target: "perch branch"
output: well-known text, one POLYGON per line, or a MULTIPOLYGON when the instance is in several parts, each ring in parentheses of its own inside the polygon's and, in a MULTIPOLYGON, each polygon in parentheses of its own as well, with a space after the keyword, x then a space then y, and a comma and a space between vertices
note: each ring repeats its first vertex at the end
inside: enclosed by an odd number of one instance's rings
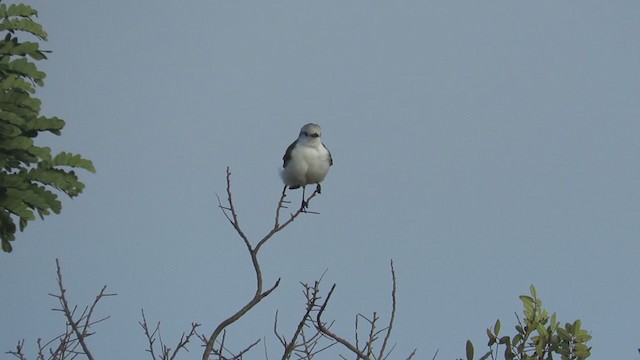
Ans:
MULTIPOLYGON (((263 277, 258 258, 259 251, 264 244, 277 233, 287 226, 303 213, 311 213, 302 208, 291 214, 290 218, 281 223, 281 211, 286 208, 286 186, 284 187, 276 209, 274 225, 271 229, 254 247, 251 243, 241 227, 237 210, 233 201, 231 186, 231 172, 228 166, 226 172, 226 186, 227 204, 223 205, 222 201, 217 194, 218 206, 242 240, 249 253, 255 273, 256 283, 256 290, 252 298, 241 308, 235 313, 221 322, 214 330, 208 339, 204 336, 201 337, 206 344, 202 359, 207 360, 210 358, 211 354, 215 352, 214 348, 217 339, 224 330, 243 316, 278 287, 280 280, 279 278, 273 286, 265 291, 263 291, 263 277)), ((319 193, 317 188, 306 200, 307 204, 319 193)))

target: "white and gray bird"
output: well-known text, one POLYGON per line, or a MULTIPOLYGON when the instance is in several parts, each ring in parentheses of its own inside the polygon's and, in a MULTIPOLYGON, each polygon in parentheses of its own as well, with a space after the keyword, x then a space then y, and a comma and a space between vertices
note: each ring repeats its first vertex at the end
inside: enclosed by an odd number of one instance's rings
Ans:
POLYGON ((287 149, 283 159, 283 168, 281 172, 281 176, 286 188, 287 186, 291 189, 303 188, 303 193, 301 209, 305 210, 308 206, 305 200, 305 191, 306 185, 317 183, 316 191, 321 194, 321 188, 320 184, 324 179, 330 168, 333 164, 331 153, 321 141, 321 127, 313 123, 309 123, 302 127, 297 140, 292 143, 287 149))

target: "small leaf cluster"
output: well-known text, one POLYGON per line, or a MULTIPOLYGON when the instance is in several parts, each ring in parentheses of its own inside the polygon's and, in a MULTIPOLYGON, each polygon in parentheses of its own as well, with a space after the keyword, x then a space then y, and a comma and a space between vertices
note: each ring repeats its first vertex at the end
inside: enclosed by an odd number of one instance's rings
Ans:
POLYGON ((79 155, 63 152, 53 156, 49 147, 39 146, 35 141, 36 137, 43 132, 60 135, 65 123, 61 118, 40 116, 41 101, 33 96, 37 87, 43 87, 46 74, 38 69, 35 62, 46 59, 48 51, 41 50, 39 41, 46 41, 47 34, 39 23, 34 20, 37 16, 37 11, 28 5, 22 4, 6 5, 0 1, 0 238, 2 250, 9 253, 12 249, 11 241, 15 240, 17 226, 22 231, 30 221, 35 220, 35 213, 41 218, 52 213, 61 213, 61 203, 55 191, 62 192, 72 198, 78 195, 85 189, 83 184, 72 169, 77 168, 95 172, 92 162, 79 155), (28 36, 37 41, 21 41, 17 38, 19 34, 28 36))
MULTIPOLYGON (((517 323, 515 327, 516 334, 512 336, 500 336, 501 323, 498 319, 492 328, 487 329, 489 351, 478 360, 493 359, 498 359, 499 348, 502 347, 505 360, 517 359, 522 360, 549 360, 553 359, 570 360, 583 360, 589 358, 591 349, 587 344, 591 337, 588 331, 581 328, 581 321, 577 320, 572 323, 565 323, 564 327, 560 325, 554 312, 550 317, 547 310, 542 307, 542 302, 537 296, 535 287, 530 285, 530 295, 521 295, 520 299, 524 308, 523 313, 525 317, 521 320, 516 313, 517 323)), ((467 340, 466 349, 466 360, 473 360, 474 353, 473 344, 467 340)))

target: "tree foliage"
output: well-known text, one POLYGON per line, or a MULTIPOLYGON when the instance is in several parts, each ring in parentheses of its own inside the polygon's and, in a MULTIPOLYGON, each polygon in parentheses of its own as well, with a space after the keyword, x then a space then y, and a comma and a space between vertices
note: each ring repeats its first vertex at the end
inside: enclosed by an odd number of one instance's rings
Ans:
MULTIPOLYGON (((555 313, 550 316, 547 310, 542 307, 542 301, 538 298, 535 287, 530 285, 530 295, 520 295, 524 308, 523 312, 524 316, 522 320, 517 316, 516 334, 512 336, 500 336, 501 323, 498 319, 492 328, 487 329, 489 351, 480 358, 480 360, 491 359, 498 359, 500 344, 504 349, 504 360, 516 359, 523 360, 549 360, 553 359, 572 360, 585 360, 591 355, 591 349, 587 344, 591 337, 588 331, 581 328, 581 320, 576 320, 572 323, 565 323, 564 328, 558 320, 555 313)), ((467 340, 466 349, 466 360, 473 360, 474 350, 472 343, 467 340)))
POLYGON ((40 116, 41 101, 33 96, 37 88, 44 85, 45 72, 39 71, 35 62, 46 59, 46 51, 40 49, 39 41, 46 41, 47 34, 39 23, 34 20, 37 16, 37 11, 26 4, 14 4, 8 5, 0 2, 0 45, 0 238, 3 252, 12 251, 11 241, 15 240, 16 220, 21 231, 26 227, 29 221, 35 220, 35 213, 41 218, 52 213, 60 213, 62 205, 55 191, 64 193, 71 197, 79 195, 84 188, 73 169, 81 168, 95 173, 92 162, 78 155, 64 152, 52 156, 50 147, 36 145, 35 138, 45 131, 59 136, 65 123, 61 118, 40 116), (24 35, 37 41, 20 41, 17 35, 24 35))

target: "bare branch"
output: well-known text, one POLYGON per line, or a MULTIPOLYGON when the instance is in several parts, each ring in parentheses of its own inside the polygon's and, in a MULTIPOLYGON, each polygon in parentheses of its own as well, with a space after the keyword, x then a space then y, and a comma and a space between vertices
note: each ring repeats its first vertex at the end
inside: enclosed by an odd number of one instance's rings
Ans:
POLYGON ((238 353, 233 359, 237 359, 241 360, 244 354, 246 353, 252 348, 258 344, 261 340, 262 339, 259 339, 257 340, 246 348, 238 353))
POLYGON ((314 304, 316 299, 314 298, 312 303, 307 305, 307 308, 305 313, 298 324, 293 336, 291 342, 286 345, 285 350, 283 354, 282 359, 283 360, 289 359, 296 346, 296 341, 300 335, 306 323, 312 308, 314 304))
POLYGON ((14 351, 7 351, 6 354, 8 354, 12 355, 21 360, 27 360, 27 359, 23 352, 24 343, 24 339, 17 341, 16 350, 14 351))
POLYGON ((287 347, 287 342, 285 337, 280 335, 277 330, 278 316, 278 311, 277 309, 275 315, 274 319, 274 323, 273 330, 276 337, 285 348, 287 347))
POLYGON ((154 350, 154 344, 156 340, 156 336, 159 332, 160 322, 157 323, 153 331, 150 331, 143 309, 141 311, 142 321, 139 321, 140 326, 143 328, 148 344, 148 348, 147 352, 149 352, 152 359, 155 360, 157 359, 154 350))
POLYGON ((269 360, 268 351, 267 349, 266 338, 263 338, 263 344, 265 360, 269 360))
POLYGON ((350 343, 332 332, 327 328, 321 318, 321 317, 325 310, 329 300, 332 294, 335 289, 336 285, 334 284, 328 294, 326 298, 317 315, 316 322, 315 324, 319 331, 341 344, 347 348, 356 355, 358 359, 368 360, 368 357, 350 343))
MULTIPOLYGON (((327 306, 336 285, 333 285, 317 314, 314 325, 323 335, 344 346, 355 355, 356 360, 386 360, 395 348, 395 344, 389 348, 389 343, 390 335, 393 329, 393 324, 395 319, 396 305, 396 277, 393 262, 391 262, 391 271, 393 284, 392 289, 392 305, 390 318, 388 326, 382 329, 377 330, 377 325, 380 318, 375 311, 370 319, 361 314, 357 315, 355 321, 355 346, 350 342, 331 331, 329 326, 322 320, 322 316, 327 306), (366 341, 360 347, 360 327, 361 319, 365 321, 369 324, 369 329, 367 333, 366 341), (374 344, 380 339, 381 334, 385 334, 379 350, 375 350, 374 344)), ((406 360, 410 360, 416 354, 415 348, 406 360)), ((341 358, 346 359, 344 356, 340 355, 341 358)))
MULTIPOLYGON (((415 355, 417 351, 417 349, 414 349, 407 359, 405 360, 411 360, 415 355)), ((436 351, 432 360, 436 360, 435 359, 437 355, 438 351, 436 351)))
MULTIPOLYGON (((104 286, 95 298, 91 305, 86 307, 80 312, 77 305, 71 306, 67 297, 66 290, 63 284, 63 277, 59 259, 56 258, 56 280, 58 287, 58 293, 49 295, 57 299, 60 307, 51 310, 62 313, 65 318, 65 328, 63 333, 46 342, 39 338, 36 342, 37 348, 36 358, 39 360, 52 359, 58 360, 69 359, 74 359, 80 355, 84 355, 87 359, 94 359, 86 342, 86 338, 94 334, 91 330, 92 326, 109 318, 109 316, 93 321, 93 315, 98 304, 104 297, 113 296, 117 294, 106 293, 106 286, 104 286)), ((20 340, 16 346, 16 350, 7 352, 17 358, 26 360, 23 350, 24 346, 24 340, 20 340)))
POLYGON ((386 357, 385 354, 385 350, 393 328, 393 324, 395 319, 396 307, 396 277, 395 270, 393 264, 393 259, 390 263, 392 278, 392 305, 391 314, 388 327, 387 328, 385 337, 381 346, 380 353, 379 351, 378 359, 382 359, 386 357))
POLYGON ((181 349, 183 349, 188 352, 188 350, 186 347, 192 337, 197 334, 197 329, 201 324, 196 323, 192 323, 190 332, 187 334, 183 333, 178 344, 172 354, 169 360, 174 360, 181 349))
MULTIPOLYGON (((287 226, 292 222, 299 216, 304 213, 311 214, 318 214, 317 212, 313 212, 306 210, 302 208, 298 209, 295 213, 290 214, 290 218, 282 224, 279 223, 280 215, 280 211, 285 208, 284 204, 286 203, 285 199, 286 195, 286 190, 287 186, 284 186, 281 197, 278 203, 278 206, 276 210, 275 220, 274 225, 270 232, 261 240, 260 240, 256 246, 256 252, 261 248, 264 243, 268 240, 275 234, 280 231, 287 226)), ((319 194, 317 187, 312 194, 306 199, 306 203, 310 205, 310 202, 315 196, 319 194)))
MULTIPOLYGON (((389 355, 393 349, 387 351, 388 343, 395 318, 396 300, 395 295, 396 291, 395 272, 391 262, 393 284, 392 297, 392 310, 389 326, 381 330, 377 329, 378 314, 374 313, 372 320, 368 320, 370 325, 368 339, 362 351, 358 347, 358 332, 356 328, 356 346, 332 332, 326 322, 322 322, 322 315, 335 288, 334 284, 322 305, 318 306, 319 298, 319 282, 312 288, 304 284, 307 301, 307 307, 290 340, 278 333, 278 312, 275 316, 273 330, 277 338, 284 348, 282 360, 289 360, 294 353, 299 357, 309 360, 316 354, 338 343, 346 347, 360 359, 367 360, 375 359, 382 360, 389 355), (384 332, 384 339, 378 357, 374 352, 374 344, 384 332), (329 340, 333 343, 318 350, 318 341, 324 338, 329 340), (317 332, 309 336, 305 332, 305 328, 312 324, 317 332), (312 316, 312 312, 317 312, 315 322, 312 316)), ((254 246, 242 229, 233 199, 231 188, 231 172, 228 166, 226 172, 226 204, 217 194, 218 206, 242 240, 249 253, 255 274, 256 283, 256 289, 252 298, 243 306, 232 315, 218 324, 210 336, 196 335, 206 344, 202 359, 209 360, 212 354, 217 354, 220 360, 224 359, 222 353, 224 349, 224 336, 227 327, 234 323, 243 316, 278 287, 280 279, 269 289, 263 291, 263 276, 258 258, 258 254, 263 245, 277 233, 287 226, 303 213, 314 213, 306 209, 311 200, 319 194, 319 187, 307 198, 303 200, 303 205, 286 220, 281 220, 282 210, 287 208, 286 191, 288 186, 284 186, 276 208, 273 226, 254 246), (216 343, 220 343, 220 351, 215 349, 216 343), (222 341, 217 341, 222 333, 222 341)), ((254 345, 252 345, 234 357, 240 356, 254 345)))
POLYGON ((274 323, 274 333, 284 348, 281 360, 289 360, 295 354, 298 359, 311 360, 317 354, 326 350, 336 344, 334 340, 330 338, 318 331, 314 324, 312 313, 319 311, 319 305, 317 304, 320 299, 319 292, 319 286, 324 274, 315 282, 313 287, 305 283, 301 283, 306 302, 306 306, 305 311, 298 324, 292 336, 291 341, 287 341, 284 335, 280 335, 277 331, 277 311, 274 323), (331 340, 329 344, 320 346, 320 341, 323 339, 331 340), (306 329, 314 329, 315 332, 308 334, 306 329))
POLYGON ((51 295, 59 300, 61 307, 60 309, 53 309, 63 313, 67 321, 68 330, 64 334, 56 338, 61 340, 58 348, 52 355, 60 353, 63 359, 66 352, 76 355, 80 354, 84 355, 90 360, 94 359, 86 342, 86 338, 94 333, 89 332, 92 325, 96 324, 109 318, 108 316, 96 321, 92 321, 91 318, 98 302, 104 297, 117 295, 105 292, 107 286, 104 286, 94 300, 90 307, 85 307, 76 321, 75 317, 77 306, 74 306, 72 310, 66 297, 66 289, 64 288, 60 264, 58 259, 56 259, 57 276, 57 280, 59 291, 59 295, 51 295), (82 353, 75 350, 78 345, 82 348, 82 353), (70 338, 72 333, 75 338, 70 338))
MULTIPOLYGON (((278 208, 276 214, 276 221, 274 227, 254 248, 240 226, 236 209, 233 200, 231 189, 231 171, 227 166, 226 175, 226 181, 227 185, 226 189, 228 205, 224 206, 218 196, 219 206, 225 216, 229 221, 243 241, 250 255, 256 277, 256 290, 253 297, 244 306, 231 316, 224 320, 216 327, 211 336, 207 339, 204 353, 203 354, 203 360, 208 360, 214 350, 214 346, 217 338, 225 328, 232 324, 240 318, 278 287, 280 280, 279 278, 272 287, 263 292, 263 280, 262 273, 258 259, 258 253, 261 246, 265 244, 267 240, 291 222, 295 217, 281 225, 278 224, 279 212, 284 203, 285 192, 284 190, 281 198, 278 204, 278 208)), ((298 217, 299 213, 294 216, 298 217)))
POLYGON ((180 339, 172 353, 170 348, 164 344, 160 333, 160 322, 158 322, 152 332, 150 329, 143 310, 141 310, 142 320, 138 322, 143 329, 148 343, 148 349, 145 351, 149 352, 152 359, 157 360, 154 343, 155 345, 156 338, 159 340, 161 353, 160 358, 162 360, 171 360, 175 359, 178 353, 183 349, 188 352, 187 345, 193 336, 199 337, 197 333, 197 328, 201 325, 197 323, 192 323, 190 332, 187 335, 184 331, 180 339))
POLYGON ((316 306, 316 303, 318 299, 319 285, 319 281, 316 281, 313 288, 306 284, 302 284, 305 290, 305 295, 307 302, 305 312, 298 324, 297 328, 292 337, 291 342, 287 343, 283 336, 280 340, 285 348, 282 358, 282 360, 290 359, 291 355, 299 344, 297 344, 297 340, 302 334, 303 340, 302 344, 308 357, 310 357, 316 342, 316 338, 312 338, 311 343, 304 339, 304 335, 303 331, 306 324, 311 318, 310 314, 316 306))

